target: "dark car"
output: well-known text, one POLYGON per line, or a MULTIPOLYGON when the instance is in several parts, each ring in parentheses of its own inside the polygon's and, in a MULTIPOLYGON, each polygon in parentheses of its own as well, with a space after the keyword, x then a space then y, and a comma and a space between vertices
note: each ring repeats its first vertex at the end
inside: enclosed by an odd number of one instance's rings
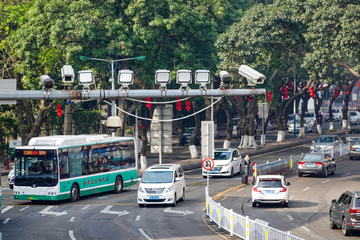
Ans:
POLYGON ((331 201, 330 210, 329 209, 330 228, 335 229, 341 226, 343 235, 346 236, 350 235, 351 231, 360 230, 360 191, 347 191, 342 193, 338 200, 335 199, 331 201))
MULTIPOLYGON (((192 134, 195 129, 195 127, 190 127, 183 133, 182 137, 182 141, 183 145, 190 142, 189 141, 189 140, 192 134)), ((201 143, 201 137, 199 134, 195 140, 195 145, 200 145, 201 143)))
POLYGON ((305 174, 318 174, 324 177, 327 177, 329 173, 334 174, 335 174, 336 170, 336 164, 334 160, 327 154, 321 153, 308 153, 304 155, 302 160, 298 163, 298 176, 301 177, 305 174))

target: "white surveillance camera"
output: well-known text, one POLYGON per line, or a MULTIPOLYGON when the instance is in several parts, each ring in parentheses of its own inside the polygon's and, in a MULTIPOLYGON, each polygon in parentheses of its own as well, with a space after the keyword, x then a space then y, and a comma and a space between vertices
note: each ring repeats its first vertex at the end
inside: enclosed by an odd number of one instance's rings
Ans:
POLYGON ((246 78, 248 80, 249 84, 250 85, 263 84, 266 77, 262 74, 250 67, 246 65, 241 65, 239 69, 239 74, 246 78))
POLYGON ((121 121, 120 117, 116 116, 112 116, 108 117, 106 123, 106 127, 110 130, 108 131, 114 132, 119 131, 117 130, 121 128, 121 121))
POLYGON ((230 84, 232 81, 232 75, 230 74, 226 71, 220 71, 220 75, 219 73, 221 81, 221 82, 225 84, 230 84))
POLYGON ((64 65, 61 69, 61 76, 64 83, 73 83, 74 81, 75 76, 74 71, 74 70, 71 65, 64 65))
POLYGON ((51 89, 54 85, 54 80, 52 79, 47 75, 42 75, 40 78, 41 83, 42 82, 44 90, 45 89, 51 89))

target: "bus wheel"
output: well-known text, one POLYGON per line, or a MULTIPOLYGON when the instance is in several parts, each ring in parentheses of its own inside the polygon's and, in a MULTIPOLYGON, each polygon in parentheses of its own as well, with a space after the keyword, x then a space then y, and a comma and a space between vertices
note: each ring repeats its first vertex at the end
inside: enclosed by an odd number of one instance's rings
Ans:
POLYGON ((123 184, 121 176, 117 176, 115 182, 115 191, 116 193, 120 193, 122 191, 123 185, 123 184))
POLYGON ((77 185, 75 184, 73 184, 71 188, 71 193, 70 200, 73 202, 77 201, 79 198, 79 189, 77 185))

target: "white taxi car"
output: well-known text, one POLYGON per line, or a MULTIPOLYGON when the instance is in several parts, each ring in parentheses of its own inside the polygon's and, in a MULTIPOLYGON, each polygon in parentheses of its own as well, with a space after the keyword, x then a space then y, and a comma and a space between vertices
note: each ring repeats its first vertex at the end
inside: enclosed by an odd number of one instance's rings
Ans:
MULTIPOLYGON (((220 148, 214 150, 214 166, 209 172, 209 176, 225 176, 232 177, 236 174, 240 174, 242 172, 243 166, 243 160, 239 152, 236 148, 220 148)), ((202 174, 204 178, 206 178, 209 171, 204 168, 202 168, 202 174)))
POLYGON ((175 208, 177 200, 184 201, 185 199, 185 190, 186 186, 184 173, 181 165, 177 164, 157 164, 146 169, 142 176, 138 189, 137 200, 139 207, 144 207, 145 204, 172 204, 175 208))
POLYGON ((256 207, 258 203, 259 204, 268 203, 279 203, 284 205, 284 207, 288 207, 289 197, 289 191, 288 187, 290 184, 290 182, 286 182, 284 176, 278 175, 261 175, 256 178, 256 181, 252 189, 252 207, 256 207))

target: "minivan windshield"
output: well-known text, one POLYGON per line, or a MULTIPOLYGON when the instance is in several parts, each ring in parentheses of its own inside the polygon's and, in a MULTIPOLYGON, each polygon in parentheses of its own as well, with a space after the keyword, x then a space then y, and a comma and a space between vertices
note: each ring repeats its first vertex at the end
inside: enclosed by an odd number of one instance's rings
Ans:
POLYGON ((357 116, 357 112, 350 112, 351 116, 357 116))
POLYGON ((305 113, 304 117, 308 117, 309 118, 310 117, 314 117, 314 113, 305 113))
POLYGON ((141 179, 141 183, 172 183, 173 181, 173 171, 145 171, 141 179))
POLYGON ((332 109, 332 112, 335 113, 339 113, 341 111, 338 109, 332 109))
POLYGON ((349 132, 349 134, 360 134, 360 129, 350 129, 349 132))

